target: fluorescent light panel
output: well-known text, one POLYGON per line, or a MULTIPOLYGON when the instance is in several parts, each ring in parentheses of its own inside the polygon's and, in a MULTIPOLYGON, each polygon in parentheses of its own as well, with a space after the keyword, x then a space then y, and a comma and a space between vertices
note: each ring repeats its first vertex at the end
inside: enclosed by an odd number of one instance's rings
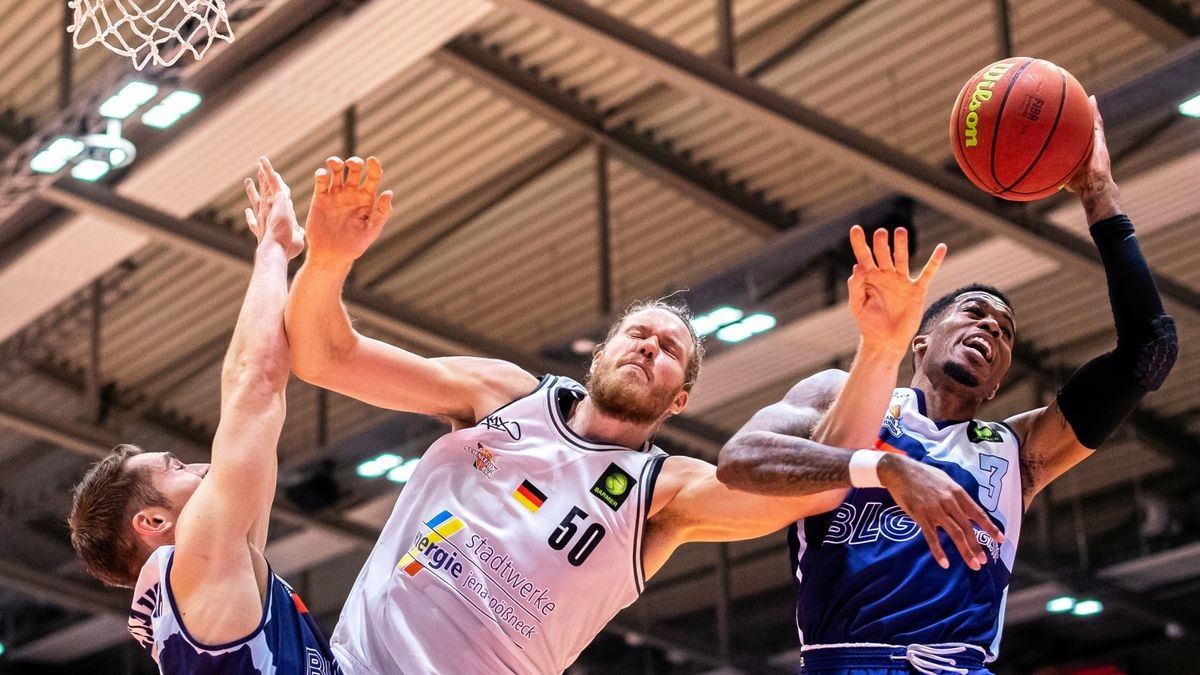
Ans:
POLYGON ((100 115, 106 118, 123 120, 127 118, 153 98, 158 92, 157 86, 149 83, 135 80, 128 83, 115 94, 104 101, 99 108, 100 115))
POLYGON ((171 126, 188 113, 195 109, 201 103, 201 97, 196 93, 184 90, 176 90, 167 96, 144 114, 141 119, 143 124, 156 128, 163 129, 171 126))
POLYGON ((1195 118, 1200 118, 1200 94, 1196 95, 1180 104, 1178 108, 1180 114, 1195 118))
POLYGON ((360 463, 356 470, 357 475, 364 478, 377 478, 384 475, 388 472, 402 463, 402 458, 392 453, 384 453, 378 456, 360 463))
POLYGON ((83 160, 74 166, 71 171, 71 175, 77 179, 89 182, 94 182, 98 180, 108 173, 110 166, 106 161, 88 158, 83 160))
POLYGON ((1061 596, 1053 599, 1047 602, 1045 608, 1047 612, 1054 613, 1061 613, 1070 611, 1075 607, 1076 599, 1068 596, 1061 596))
POLYGON ((36 154, 30 161, 30 168, 35 172, 48 174, 57 173, 84 150, 84 144, 80 141, 71 137, 60 136, 44 149, 36 154))

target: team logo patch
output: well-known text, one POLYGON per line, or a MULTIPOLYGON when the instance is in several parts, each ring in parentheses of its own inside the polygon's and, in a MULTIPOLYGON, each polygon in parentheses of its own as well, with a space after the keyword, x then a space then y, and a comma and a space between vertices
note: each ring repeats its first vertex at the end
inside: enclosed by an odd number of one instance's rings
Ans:
POLYGON ((464 446, 464 450, 475 458, 473 463, 473 467, 489 479, 498 471, 498 465, 494 462, 495 454, 492 450, 487 448, 481 443, 476 443, 475 447, 468 445, 464 446))
POLYGON ((614 511, 618 510, 631 492, 636 483, 633 477, 614 463, 610 464, 589 492, 595 496, 610 507, 614 511))
POLYGON ((546 495, 528 480, 524 480, 522 483, 512 494, 515 500, 531 512, 537 512, 547 499, 546 495))
POLYGON ((894 437, 899 437, 903 434, 903 429, 899 419, 901 414, 901 409, 900 405, 894 405, 889 408, 883 422, 883 428, 894 437))
POLYGON ((453 565, 460 571, 462 566, 456 560, 453 552, 439 545, 465 527, 465 523, 447 510, 443 510, 424 524, 430 530, 428 534, 420 534, 410 551, 402 557, 397 566, 410 576, 415 576, 428 565, 436 569, 448 568, 452 575, 457 577, 453 565))
POLYGON ((973 420, 968 424, 967 433, 969 441, 973 443, 991 442, 998 443, 1003 442, 1003 437, 999 426, 985 423, 979 424, 973 420))

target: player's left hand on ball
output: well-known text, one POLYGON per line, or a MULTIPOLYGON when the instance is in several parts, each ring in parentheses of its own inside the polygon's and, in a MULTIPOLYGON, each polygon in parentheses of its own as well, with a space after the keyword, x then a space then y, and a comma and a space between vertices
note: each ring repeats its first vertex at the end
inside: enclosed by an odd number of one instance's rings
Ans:
POLYGON ((894 233, 895 251, 889 246, 887 229, 877 229, 873 236, 873 245, 869 247, 863 227, 856 225, 851 228, 850 241, 857 262, 848 283, 850 308, 861 332, 864 347, 884 349, 902 354, 907 352, 910 338, 918 329, 928 287, 944 259, 947 251, 945 244, 938 244, 919 275, 914 279, 910 277, 908 243, 908 234, 906 228, 897 228, 894 233))
POLYGON ((1093 145, 1090 155, 1083 165, 1067 184, 1066 189, 1084 198, 1091 194, 1104 191, 1113 184, 1110 155, 1107 146, 1103 120, 1100 114, 1095 96, 1090 96, 1089 103, 1093 118, 1093 145))
POLYGON ((260 243, 268 241, 277 243, 284 248, 289 259, 296 258, 304 248, 304 231, 299 225, 295 215, 289 188, 279 173, 275 171, 267 158, 262 156, 258 163, 258 189, 249 177, 244 182, 248 198, 251 205, 245 212, 247 224, 260 243))

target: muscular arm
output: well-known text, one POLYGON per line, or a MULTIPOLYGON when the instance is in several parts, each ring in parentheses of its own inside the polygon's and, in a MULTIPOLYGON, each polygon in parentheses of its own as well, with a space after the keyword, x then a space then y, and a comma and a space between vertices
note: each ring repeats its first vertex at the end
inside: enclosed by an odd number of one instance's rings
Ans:
POLYGON ((342 288, 353 263, 377 238, 391 210, 391 192, 376 196, 383 169, 377 160, 330 158, 318 173, 307 228, 309 253, 293 284, 286 311, 286 325, 294 350, 293 368, 301 379, 380 407, 441 417, 458 427, 474 424, 479 418, 533 388, 537 379, 514 365, 494 360, 469 358, 429 359, 355 332, 341 300, 342 288))
POLYGON ((266 539, 266 525, 275 490, 277 465, 276 448, 285 417, 285 391, 290 369, 289 350, 283 323, 283 309, 287 294, 287 262, 303 246, 286 187, 268 164, 260 168, 260 181, 264 186, 262 204, 251 224, 260 239, 251 278, 223 366, 221 416, 213 444, 210 470, 180 513, 175 529, 175 551, 170 582, 182 612, 187 615, 188 627, 197 638, 209 642, 227 641, 246 635, 260 621, 266 568, 260 555, 266 539))
POLYGON ((1092 453, 1136 407, 1145 395, 1161 386, 1175 361, 1177 344, 1173 319, 1166 314, 1150 271, 1138 245, 1131 221, 1123 215, 1117 187, 1112 180, 1102 123, 1093 98, 1092 104, 1096 124, 1094 152, 1086 169, 1069 186, 1079 195, 1106 273, 1110 301, 1117 335, 1117 347, 1080 367, 1058 393, 1056 401, 1049 406, 1015 416, 1008 420, 1023 440, 1021 453, 1023 495, 1026 508, 1039 491, 1060 475, 1092 453))

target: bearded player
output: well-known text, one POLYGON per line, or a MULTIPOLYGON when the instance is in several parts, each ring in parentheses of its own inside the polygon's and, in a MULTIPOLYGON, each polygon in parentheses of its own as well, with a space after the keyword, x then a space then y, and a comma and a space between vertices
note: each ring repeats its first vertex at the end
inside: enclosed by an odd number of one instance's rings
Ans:
MULTIPOLYGON (((995 288, 974 284, 939 298, 909 330, 889 335, 859 321, 863 341, 848 379, 824 374, 798 383, 783 401, 760 411, 721 451, 719 477, 734 488, 764 494, 792 495, 833 488, 844 500, 832 513, 800 520, 791 530, 797 603, 796 618, 804 653, 802 672, 876 674, 917 671, 983 674, 998 652, 1005 600, 1016 553, 1022 515, 1038 492, 1101 445, 1147 393, 1160 387, 1174 362, 1177 348, 1173 319, 1166 314, 1113 180, 1101 119, 1093 97, 1094 149, 1087 165, 1067 187, 1080 198, 1105 270, 1117 337, 1115 349, 1079 367, 1050 405, 994 423, 974 419, 982 402, 994 396, 1011 364, 1017 318, 1007 298, 995 288), (986 530, 960 532, 985 548, 948 556, 936 525, 919 516, 923 494, 900 495, 879 489, 903 459, 918 460, 929 472, 951 477, 970 497, 952 509, 983 508, 1005 536, 1002 541, 986 530), (860 448, 875 440, 875 451, 827 452, 815 461, 808 445, 801 442, 815 413, 808 401, 834 395, 844 445, 860 448), (900 361, 911 352, 916 369, 910 386, 893 390, 900 361)), ((875 237, 874 258, 861 233, 854 241, 857 266, 885 276, 892 263, 885 238, 875 237)))
MULTIPOLYGON (((295 352, 294 367, 300 378, 382 407, 436 416, 451 423, 451 431, 429 447, 402 493, 377 545, 353 586, 332 641, 341 667, 349 673, 551 673, 563 671, 618 611, 636 600, 645 582, 682 542, 741 540, 775 531, 800 516, 831 509, 839 502, 817 494, 781 499, 730 491, 716 479, 713 465, 690 457, 669 457, 650 442, 664 420, 684 410, 704 352, 684 312, 661 301, 634 305, 612 328, 594 356, 586 387, 553 374, 538 378, 510 363, 476 357, 424 358, 355 332, 340 302, 341 288, 353 263, 377 237, 391 206, 391 192, 375 197, 383 170, 375 159, 330 159, 319 173, 307 227, 309 252, 293 286, 287 310, 287 329, 295 352)), ((893 273, 893 284, 906 288, 919 314, 925 287, 945 252, 940 250, 917 282, 893 273)), ((962 490, 946 477, 920 483, 920 487, 953 500, 962 490)), ((923 469, 916 461, 896 471, 895 491, 915 489, 906 470, 923 469)), ((983 510, 963 511, 960 531, 972 518, 990 528, 983 510)), ((809 450, 819 452, 824 446, 806 441, 809 450)), ((837 444, 836 433, 823 439, 837 444)), ((877 311, 873 301, 863 311, 877 311)))
POLYGON ((290 370, 289 351, 282 315, 287 293, 287 263, 303 249, 303 234, 296 222, 287 186, 264 157, 258 166, 261 195, 248 178, 245 185, 252 205, 246 217, 258 240, 250 282, 222 370, 221 418, 212 445, 211 464, 185 464, 169 452, 149 452, 124 444, 92 468, 76 488, 70 519, 72 543, 91 574, 108 585, 135 588, 128 628, 165 674, 300 675, 334 675, 340 672, 325 639, 291 586, 273 574, 263 554, 276 483, 276 448, 285 417, 285 390, 290 370))

